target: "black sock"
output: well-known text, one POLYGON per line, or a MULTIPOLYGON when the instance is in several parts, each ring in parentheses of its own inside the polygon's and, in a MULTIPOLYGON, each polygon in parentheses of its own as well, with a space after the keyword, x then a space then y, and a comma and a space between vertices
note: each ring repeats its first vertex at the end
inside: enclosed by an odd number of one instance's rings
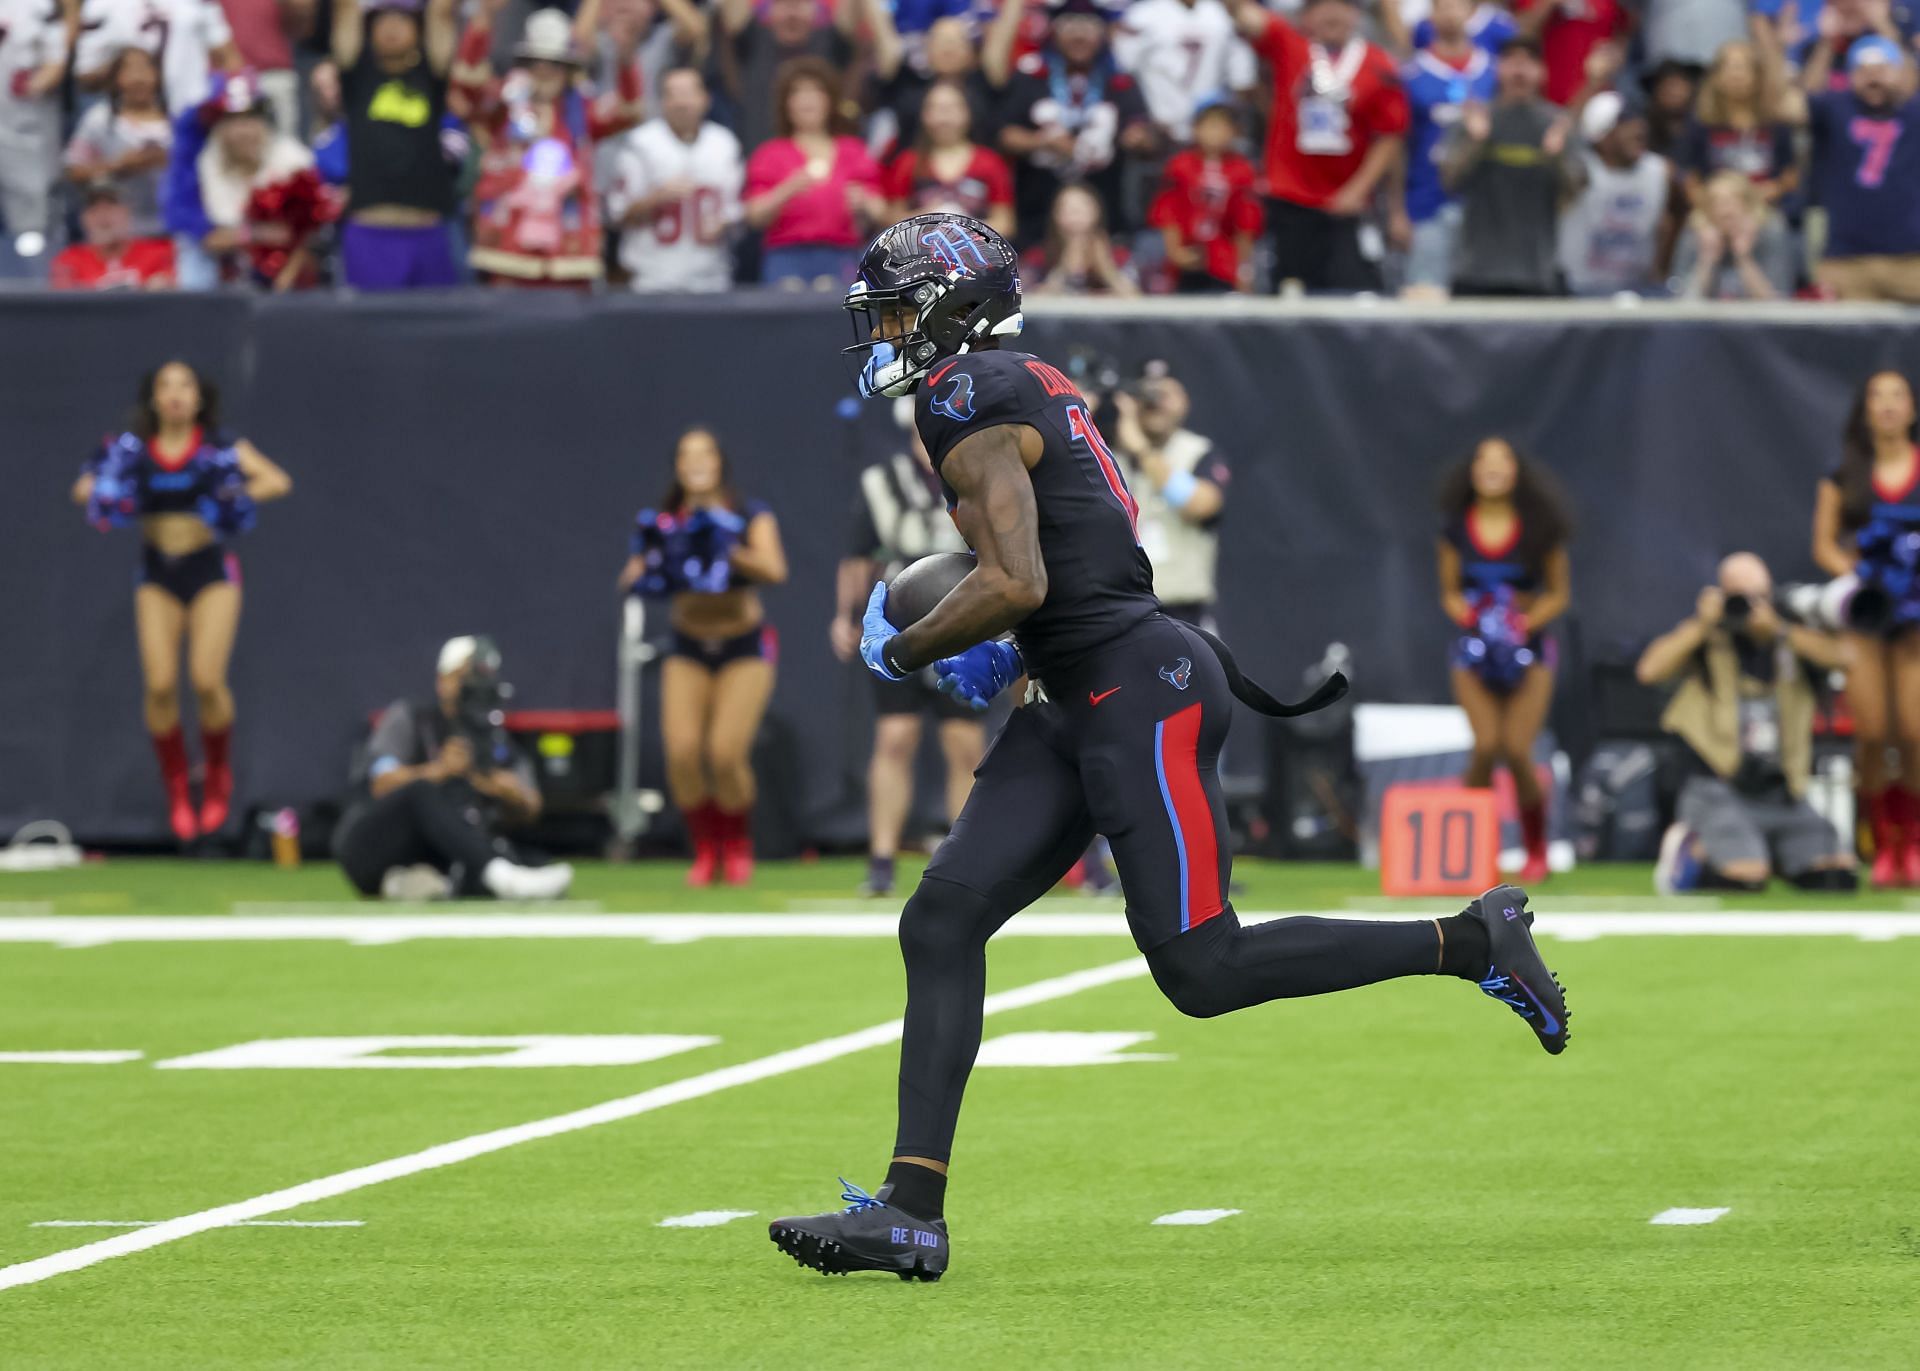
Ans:
POLYGON ((869 856, 869 881, 875 888, 890 887, 894 884, 895 868, 895 859, 890 856, 869 856))
POLYGON ((1490 944, 1485 926, 1479 919, 1463 914, 1435 919, 1442 937, 1439 973, 1477 981, 1486 974, 1490 956, 1490 944))
POLYGON ((947 1177, 944 1173, 918 1163, 895 1160, 890 1163, 886 1176, 886 1184, 892 1187, 887 1199, 889 1203, 915 1217, 933 1221, 943 1217, 947 1177))

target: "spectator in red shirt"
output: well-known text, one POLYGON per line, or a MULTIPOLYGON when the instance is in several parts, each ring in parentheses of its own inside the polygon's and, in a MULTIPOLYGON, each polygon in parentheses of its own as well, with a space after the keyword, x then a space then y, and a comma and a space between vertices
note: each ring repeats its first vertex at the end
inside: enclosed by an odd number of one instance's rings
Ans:
POLYGON ((488 56, 497 4, 484 4, 468 28, 455 69, 455 92, 481 150, 480 175, 473 192, 471 263, 489 283, 504 286, 564 286, 583 289, 602 274, 602 229, 594 177, 597 144, 634 126, 641 112, 638 76, 631 63, 620 64, 618 91, 596 94, 582 77, 582 52, 597 22, 597 2, 589 0, 571 20, 560 9, 544 8, 532 14, 514 51, 516 68, 503 79, 494 77, 488 56))
POLYGON ((1565 106, 1571 103, 1584 83, 1589 54, 1601 43, 1623 37, 1631 27, 1630 15, 1617 0, 1517 0, 1518 34, 1539 44, 1545 68, 1544 96, 1550 103, 1565 106))
POLYGON ((917 120, 919 135, 917 146, 900 154, 889 167, 882 184, 894 221, 927 212, 948 211, 981 219, 1006 237, 1014 232, 1012 176, 1000 155, 971 141, 971 106, 964 88, 954 81, 940 80, 927 89, 917 120))
POLYGON ((745 212, 750 227, 764 232, 761 280, 767 284, 812 285, 824 289, 842 290, 857 270, 858 254, 872 228, 884 219, 887 208, 879 189, 879 171, 860 140, 849 135, 840 103, 838 73, 820 58, 801 57, 784 64, 776 84, 774 107, 777 136, 754 150, 746 167, 745 212))
POLYGON ((118 187, 111 181, 100 181, 89 187, 81 219, 85 242, 67 247, 53 259, 50 284, 58 290, 89 290, 169 288, 174 285, 174 250, 168 238, 134 239, 131 235, 132 219, 118 187))
POLYGON ((273 110, 276 126, 297 136, 300 131, 299 76, 295 73, 290 32, 313 24, 316 0, 219 0, 246 70, 251 71, 261 92, 273 110))
POLYGON ((1351 0, 1306 0, 1297 29, 1253 0, 1239 0, 1237 24, 1272 73, 1272 96, 1265 169, 1269 195, 1268 221, 1274 244, 1276 289, 1291 278, 1309 289, 1344 291, 1379 289, 1379 270, 1360 250, 1358 226, 1381 183, 1398 160, 1411 117, 1394 60, 1358 34, 1359 12, 1351 0))
POLYGON ((1208 293, 1252 288, 1252 245, 1264 225, 1264 215, 1254 189, 1256 177, 1250 161, 1233 149, 1239 130, 1235 107, 1223 98, 1203 103, 1193 122, 1194 146, 1171 157, 1163 172, 1161 188, 1149 211, 1149 222, 1162 230, 1167 259, 1176 274, 1175 289, 1181 293, 1208 293))

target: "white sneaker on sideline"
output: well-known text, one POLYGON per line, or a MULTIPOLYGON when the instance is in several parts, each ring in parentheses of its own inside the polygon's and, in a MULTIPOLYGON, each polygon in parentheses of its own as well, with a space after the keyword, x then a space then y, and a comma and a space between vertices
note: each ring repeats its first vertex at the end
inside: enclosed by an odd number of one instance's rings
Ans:
POLYGON ((496 898, 515 900, 547 900, 561 898, 570 887, 574 872, 570 864, 558 863, 542 867, 529 867, 516 864, 501 858, 495 858, 488 862, 481 875, 482 882, 496 898))
POLYGON ((448 876, 428 864, 391 867, 382 878, 381 898, 388 901, 417 903, 450 899, 454 889, 448 876))

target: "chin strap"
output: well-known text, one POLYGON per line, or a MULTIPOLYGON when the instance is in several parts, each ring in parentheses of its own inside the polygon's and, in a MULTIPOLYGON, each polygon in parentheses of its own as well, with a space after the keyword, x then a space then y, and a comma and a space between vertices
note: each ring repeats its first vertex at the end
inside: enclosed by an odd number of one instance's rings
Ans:
POLYGON ((1295 717, 1317 711, 1339 700, 1348 693, 1349 683, 1344 673, 1334 672, 1304 700, 1290 703, 1279 701, 1263 687, 1245 677, 1225 643, 1209 632, 1187 625, 1210 646, 1218 659, 1234 696, 1250 708, 1269 717, 1295 717))

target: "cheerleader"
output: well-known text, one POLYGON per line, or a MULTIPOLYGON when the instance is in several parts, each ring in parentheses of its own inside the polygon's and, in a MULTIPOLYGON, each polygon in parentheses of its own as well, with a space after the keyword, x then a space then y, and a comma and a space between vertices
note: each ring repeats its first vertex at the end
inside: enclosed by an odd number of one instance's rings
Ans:
POLYGON ((673 636, 661 673, 661 721, 669 789, 685 820, 695 854, 687 883, 708 886, 718 871, 729 884, 745 884, 752 876, 753 858, 749 819, 756 792, 750 752, 773 688, 777 640, 756 587, 785 582, 787 565, 776 519, 764 502, 741 500, 731 480, 726 456, 711 430, 695 427, 682 434, 675 449, 674 477, 658 507, 639 511, 621 588, 669 601, 673 636))
POLYGON ((1920 635, 1909 630, 1920 621, 1920 584, 1914 556, 1920 530, 1920 453, 1914 391, 1899 372, 1885 371, 1870 376, 1853 403, 1844 431, 1841 461, 1818 485, 1813 526, 1813 559, 1834 577, 1853 575, 1887 594, 1886 626, 1874 633, 1853 629, 1845 634, 1852 657, 1846 690, 1853 720, 1861 807, 1876 844, 1871 880, 1879 887, 1920 885, 1920 719, 1920 635))
POLYGON ((1522 459, 1505 438, 1489 437, 1445 477, 1440 498, 1443 525, 1437 548, 1441 602, 1449 620, 1464 630, 1454 650, 1451 678, 1454 696, 1468 717, 1475 741, 1464 784, 1477 788, 1489 786, 1494 765, 1504 763, 1515 787, 1526 851, 1522 883, 1536 883, 1548 875, 1546 801, 1533 764, 1534 743, 1552 702, 1555 653, 1543 630, 1567 609, 1570 597, 1570 566, 1566 548, 1572 525, 1553 479, 1536 464, 1522 459))
POLYGON ((217 392, 189 364, 173 360, 143 377, 132 428, 106 441, 72 488, 72 497, 98 530, 138 524, 144 543, 135 593, 135 618, 145 690, 145 717, 166 786, 171 827, 183 844, 220 830, 229 816, 232 788, 229 746, 235 708, 226 677, 241 608, 240 566, 224 540, 253 526, 257 504, 289 494, 291 479, 247 440, 227 438, 217 427, 217 392), (196 812, 191 794, 177 683, 183 641, 204 754, 203 800, 196 812))

